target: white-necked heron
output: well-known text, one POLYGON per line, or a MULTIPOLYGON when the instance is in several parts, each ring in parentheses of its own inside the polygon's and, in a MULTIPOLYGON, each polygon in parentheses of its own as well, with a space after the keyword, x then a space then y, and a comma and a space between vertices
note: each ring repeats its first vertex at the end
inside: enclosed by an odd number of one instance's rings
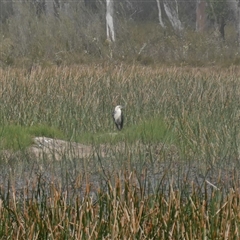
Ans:
POLYGON ((115 123, 118 130, 121 130, 123 128, 124 118, 122 110, 123 106, 119 105, 117 105, 114 110, 113 114, 112 115, 115 123))

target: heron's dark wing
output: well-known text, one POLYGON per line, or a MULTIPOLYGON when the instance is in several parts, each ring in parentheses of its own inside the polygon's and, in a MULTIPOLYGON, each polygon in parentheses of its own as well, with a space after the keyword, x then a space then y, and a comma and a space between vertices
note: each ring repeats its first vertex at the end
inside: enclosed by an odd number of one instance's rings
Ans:
POLYGON ((122 112, 121 116, 120 129, 124 128, 123 127, 124 120, 124 116, 122 112))
POLYGON ((122 111, 121 114, 119 118, 116 118, 115 113, 116 115, 116 111, 113 111, 112 116, 115 124, 118 130, 121 130, 123 126, 124 118, 122 111))

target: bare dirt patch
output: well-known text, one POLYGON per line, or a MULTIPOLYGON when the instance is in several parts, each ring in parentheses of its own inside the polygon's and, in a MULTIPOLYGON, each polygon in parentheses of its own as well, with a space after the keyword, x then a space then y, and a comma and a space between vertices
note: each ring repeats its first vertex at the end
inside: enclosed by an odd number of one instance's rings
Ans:
POLYGON ((45 157, 49 160, 55 160, 59 161, 62 157, 66 156, 69 158, 75 157, 82 158, 89 157, 92 153, 92 147, 90 146, 79 143, 74 142, 70 142, 62 140, 49 138, 45 137, 36 137, 32 140, 34 141, 34 145, 33 145, 28 148, 28 152, 36 156, 34 157, 41 158, 45 157))

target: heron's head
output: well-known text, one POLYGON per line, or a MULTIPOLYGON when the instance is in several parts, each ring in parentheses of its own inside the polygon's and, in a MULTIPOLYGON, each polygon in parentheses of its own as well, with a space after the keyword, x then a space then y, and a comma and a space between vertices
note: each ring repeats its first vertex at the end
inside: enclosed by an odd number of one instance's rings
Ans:
POLYGON ((124 108, 122 105, 118 105, 115 107, 115 111, 116 111, 120 110, 124 108))

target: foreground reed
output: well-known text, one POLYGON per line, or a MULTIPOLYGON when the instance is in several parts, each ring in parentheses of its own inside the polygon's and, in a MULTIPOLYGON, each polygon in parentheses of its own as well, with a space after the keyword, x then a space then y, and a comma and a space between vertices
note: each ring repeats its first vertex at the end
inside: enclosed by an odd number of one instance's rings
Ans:
POLYGON ((168 192, 164 194, 159 193, 154 195, 144 196, 135 184, 134 173, 125 174, 123 179, 116 178, 114 183, 107 182, 107 191, 98 190, 97 196, 94 198, 90 196, 89 186, 85 188, 85 193, 81 195, 76 195, 69 200, 66 192, 62 192, 56 185, 46 186, 39 177, 36 189, 32 189, 32 197, 27 196, 27 192, 31 189, 25 188, 23 195, 24 201, 17 200, 16 195, 16 190, 11 188, 7 194, 1 188, 1 196, 5 195, 0 202, 0 233, 1 239, 9 238, 12 239, 180 239, 239 239, 240 207, 239 201, 240 197, 240 193, 231 189, 228 194, 224 198, 220 190, 214 190, 203 198, 199 197, 194 185, 192 185, 192 190, 190 195, 186 198, 182 197, 179 191, 173 190, 173 186, 169 186, 168 192), (50 189, 49 194, 44 191, 45 187, 50 189))

